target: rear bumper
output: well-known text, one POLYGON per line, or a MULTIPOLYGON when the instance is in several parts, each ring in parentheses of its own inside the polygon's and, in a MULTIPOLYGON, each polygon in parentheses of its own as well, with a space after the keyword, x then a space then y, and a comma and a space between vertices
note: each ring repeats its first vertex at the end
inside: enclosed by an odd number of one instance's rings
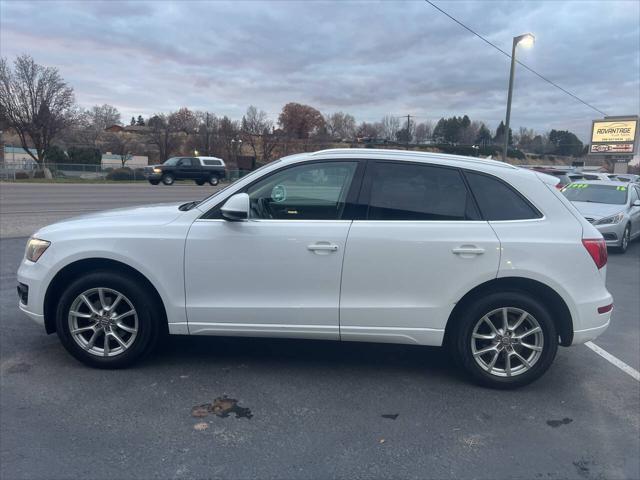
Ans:
POLYGON ((598 313, 598 308, 613 304, 613 299, 610 294, 608 297, 596 302, 591 302, 579 306, 580 313, 578 319, 574 318, 574 328, 572 345, 581 344, 593 340, 602 334, 608 327, 611 321, 611 317, 614 309, 612 308, 608 312, 602 313, 598 313))
POLYGON ((608 327, 610 323, 610 318, 606 323, 600 326, 588 329, 582 330, 574 331, 574 333, 572 345, 582 344, 587 342, 593 340, 602 334, 608 327))

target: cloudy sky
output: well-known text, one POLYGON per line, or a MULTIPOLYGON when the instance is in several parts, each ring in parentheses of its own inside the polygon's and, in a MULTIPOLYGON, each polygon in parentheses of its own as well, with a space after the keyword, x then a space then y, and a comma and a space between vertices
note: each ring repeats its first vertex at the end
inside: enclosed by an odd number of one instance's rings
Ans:
MULTIPOLYGON (((435 120, 443 116, 468 114, 472 119, 485 120, 493 130, 504 116, 510 60, 424 2, 326 2, 308 1, 248 2, 95 1, 73 2, 0 0, 0 52, 9 59, 26 52, 40 63, 57 67, 74 89, 81 106, 109 103, 121 110, 123 119, 186 107, 239 118, 250 103, 267 112, 274 121, 284 104, 291 101, 310 104, 325 113, 341 110, 353 114, 358 121, 376 121, 386 114, 415 115, 418 121, 435 120)), ((535 48, 517 52, 520 60, 611 116, 640 113, 640 1, 435 1, 439 6, 508 52, 514 35, 529 32, 536 34, 535 48)), ((519 67, 517 71, 512 114, 512 127, 527 126, 540 131, 555 128, 574 130, 585 141, 591 120, 602 116, 519 67)))

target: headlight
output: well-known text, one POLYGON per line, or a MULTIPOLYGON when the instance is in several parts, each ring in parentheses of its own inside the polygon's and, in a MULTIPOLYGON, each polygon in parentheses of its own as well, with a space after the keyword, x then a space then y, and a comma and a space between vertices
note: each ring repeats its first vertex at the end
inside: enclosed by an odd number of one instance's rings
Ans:
POLYGON ((25 254, 25 258, 30 261, 35 262, 39 259, 49 246, 51 242, 35 238, 30 238, 27 244, 25 254))
POLYGON ((156 173, 160 173, 163 171, 159 168, 153 168, 153 172, 156 173))
POLYGON ((615 224, 621 222, 624 217, 624 211, 619 213, 611 216, 605 217, 595 222, 594 221, 594 225, 598 225, 615 224))

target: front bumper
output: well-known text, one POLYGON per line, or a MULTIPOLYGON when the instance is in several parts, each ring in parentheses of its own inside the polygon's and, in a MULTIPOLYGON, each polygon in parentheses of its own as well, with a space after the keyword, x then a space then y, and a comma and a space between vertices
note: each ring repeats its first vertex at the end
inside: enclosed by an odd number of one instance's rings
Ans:
POLYGON ((597 230, 602 234, 605 240, 607 246, 614 247, 618 247, 621 245, 621 241, 624 231, 625 225, 626 225, 624 221, 622 221, 617 224, 599 225, 594 225, 597 230))
POLYGON ((162 174, 154 173, 153 172, 147 173, 145 171, 144 175, 147 180, 160 180, 162 176, 162 174))
POLYGON ((38 262, 33 262, 23 259, 17 273, 17 279, 19 283, 19 288, 17 296, 18 304, 19 309, 38 324, 44 325, 44 297, 46 292, 47 278, 50 272, 43 255, 38 262), (20 291, 26 288, 28 295, 21 294, 20 291))

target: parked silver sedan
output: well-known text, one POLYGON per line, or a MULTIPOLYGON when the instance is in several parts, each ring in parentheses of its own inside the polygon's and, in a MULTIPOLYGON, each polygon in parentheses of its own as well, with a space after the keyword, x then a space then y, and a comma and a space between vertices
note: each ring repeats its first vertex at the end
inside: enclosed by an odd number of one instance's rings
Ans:
POLYGON ((581 214, 601 232, 606 242, 607 246, 614 247, 621 253, 625 252, 630 241, 640 236, 640 185, 617 181, 580 181, 567 185, 561 192, 571 201, 581 214))

